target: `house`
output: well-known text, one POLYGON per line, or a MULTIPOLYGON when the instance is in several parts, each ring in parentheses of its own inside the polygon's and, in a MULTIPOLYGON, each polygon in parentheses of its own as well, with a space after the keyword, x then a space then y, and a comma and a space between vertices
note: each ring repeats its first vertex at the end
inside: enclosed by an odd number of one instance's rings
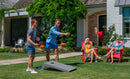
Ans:
POLYGON ((106 2, 107 4, 106 0, 82 0, 86 6, 88 11, 88 14, 86 14, 86 19, 81 19, 77 21, 77 47, 81 47, 81 42, 85 40, 86 37, 89 37, 92 42, 93 40, 95 46, 96 45, 100 45, 102 41, 101 42, 97 36, 97 32, 99 31, 103 31, 103 26, 106 26, 107 24, 106 25, 107 21, 107 13, 106 9, 107 11, 106 2))
MULTIPOLYGON (((88 37, 93 41, 95 45, 102 45, 102 41, 101 39, 97 37, 97 32, 105 30, 103 28, 103 26, 106 26, 107 28, 114 24, 115 24, 116 29, 116 33, 120 34, 125 36, 124 41, 125 41, 125 45, 126 47, 130 47, 129 42, 130 44, 130 0, 80 0, 86 5, 88 12, 88 14, 86 14, 86 18, 85 19, 81 19, 77 21, 77 43, 76 45, 77 47, 81 47, 81 42, 84 41, 85 38, 88 37)), ((0 37, 2 40, 0 43, 1 43, 1 47, 4 45, 12 45, 14 44, 16 39, 20 37, 24 37, 26 40, 26 33, 28 28, 31 27, 31 21, 32 17, 28 16, 28 12, 24 9, 25 6, 29 4, 35 0, 12 0, 14 3, 7 7, 12 7, 12 5, 17 8, 20 8, 17 10, 12 10, 5 12, 5 13, 3 18, 1 23, 0 21, 0 26, 2 31, 0 35, 1 35, 0 37)), ((41 20, 40 18, 38 22, 42 21, 41 20)), ((38 17, 40 17, 39 15, 38 17)), ((38 24, 40 24, 39 22, 38 24)))
POLYGON ((130 47, 130 0, 82 0, 86 5, 88 10, 88 14, 86 15, 86 19, 81 19, 77 21, 77 47, 81 47, 81 42, 84 41, 85 38, 88 37, 95 43, 93 44, 100 45, 101 45, 102 40, 101 42, 100 40, 97 36, 97 32, 102 31, 103 31, 103 26, 106 26, 107 28, 114 24, 116 29, 116 33, 124 36, 125 45, 126 47, 130 47))

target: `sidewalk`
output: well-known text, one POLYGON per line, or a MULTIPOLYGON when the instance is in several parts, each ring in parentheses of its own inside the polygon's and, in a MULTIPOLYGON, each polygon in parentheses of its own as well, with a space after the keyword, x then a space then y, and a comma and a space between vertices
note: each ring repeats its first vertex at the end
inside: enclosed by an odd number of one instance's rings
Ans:
MULTIPOLYGON (((0 62, 0 66, 3 65, 17 64, 20 63, 27 63, 28 62, 28 58, 21 58, 19 59, 4 60, 1 60, 0 62)), ((60 53, 59 58, 65 58, 70 57, 83 55, 82 54, 81 52, 73 52, 71 53, 61 54, 60 53)), ((36 57, 34 60, 34 62, 39 61, 46 60, 46 56, 39 56, 41 57, 36 57)), ((55 59, 55 55, 51 55, 50 58, 51 59, 55 59)))

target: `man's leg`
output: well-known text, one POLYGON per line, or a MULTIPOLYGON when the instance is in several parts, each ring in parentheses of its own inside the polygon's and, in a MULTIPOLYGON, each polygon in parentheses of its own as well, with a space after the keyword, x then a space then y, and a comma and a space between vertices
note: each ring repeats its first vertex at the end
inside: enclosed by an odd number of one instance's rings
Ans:
POLYGON ((30 69, 33 70, 33 66, 32 65, 33 61, 33 57, 31 53, 29 56, 28 54, 29 58, 28 69, 32 68, 30 69))
POLYGON ((46 50, 46 58, 48 62, 50 59, 50 55, 49 57, 50 50, 46 50))
POLYGON ((55 56, 56 62, 58 62, 59 58, 58 52, 58 48, 54 48, 55 56))

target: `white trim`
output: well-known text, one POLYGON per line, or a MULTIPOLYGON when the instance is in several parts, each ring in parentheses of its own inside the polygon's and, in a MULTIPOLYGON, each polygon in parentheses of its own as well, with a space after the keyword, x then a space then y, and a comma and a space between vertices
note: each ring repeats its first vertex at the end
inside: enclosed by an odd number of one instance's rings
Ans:
POLYGON ((16 9, 18 10, 14 10, 4 11, 4 17, 8 17, 17 16, 28 15, 28 11, 27 13, 26 9, 16 9))
POLYGON ((5 47, 4 46, 4 15, 2 18, 2 35, 1 48, 5 47))
POLYGON ((20 12, 16 13, 9 13, 4 15, 4 17, 10 17, 17 16, 28 15, 28 12, 20 12))
POLYGON ((29 28, 31 28, 31 22, 32 18, 33 17, 29 16, 29 28))

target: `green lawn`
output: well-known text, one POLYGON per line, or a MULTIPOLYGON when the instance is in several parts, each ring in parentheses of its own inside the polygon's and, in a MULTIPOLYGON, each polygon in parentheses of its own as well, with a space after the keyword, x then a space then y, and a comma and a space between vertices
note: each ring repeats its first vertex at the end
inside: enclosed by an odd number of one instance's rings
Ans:
POLYGON ((112 64, 104 62, 106 61, 106 58, 103 57, 102 59, 103 60, 97 63, 91 63, 93 64, 88 63, 85 63, 81 62, 81 56, 76 56, 78 57, 73 57, 60 59, 59 63, 60 62, 66 64, 68 64, 77 68, 78 69, 72 72, 63 72, 52 70, 48 70, 36 69, 36 67, 41 66, 42 66, 43 62, 46 62, 44 61, 35 62, 34 64, 35 70, 39 72, 38 74, 32 74, 29 72, 24 71, 26 70, 27 63, 20 64, 8 65, 4 66, 0 66, 0 79, 130 79, 130 57, 125 57, 125 62, 120 63, 116 62, 112 64))
MULTIPOLYGON (((4 60, 13 59, 23 58, 27 58, 28 56, 28 54, 22 53, 0 53, 0 60, 4 60)), ((45 54, 36 54, 36 57, 41 56, 45 56, 47 54, 43 53, 45 54)), ((50 53, 50 55, 54 55, 54 53, 50 53)), ((64 53, 60 53, 58 54, 62 54, 64 53)))

